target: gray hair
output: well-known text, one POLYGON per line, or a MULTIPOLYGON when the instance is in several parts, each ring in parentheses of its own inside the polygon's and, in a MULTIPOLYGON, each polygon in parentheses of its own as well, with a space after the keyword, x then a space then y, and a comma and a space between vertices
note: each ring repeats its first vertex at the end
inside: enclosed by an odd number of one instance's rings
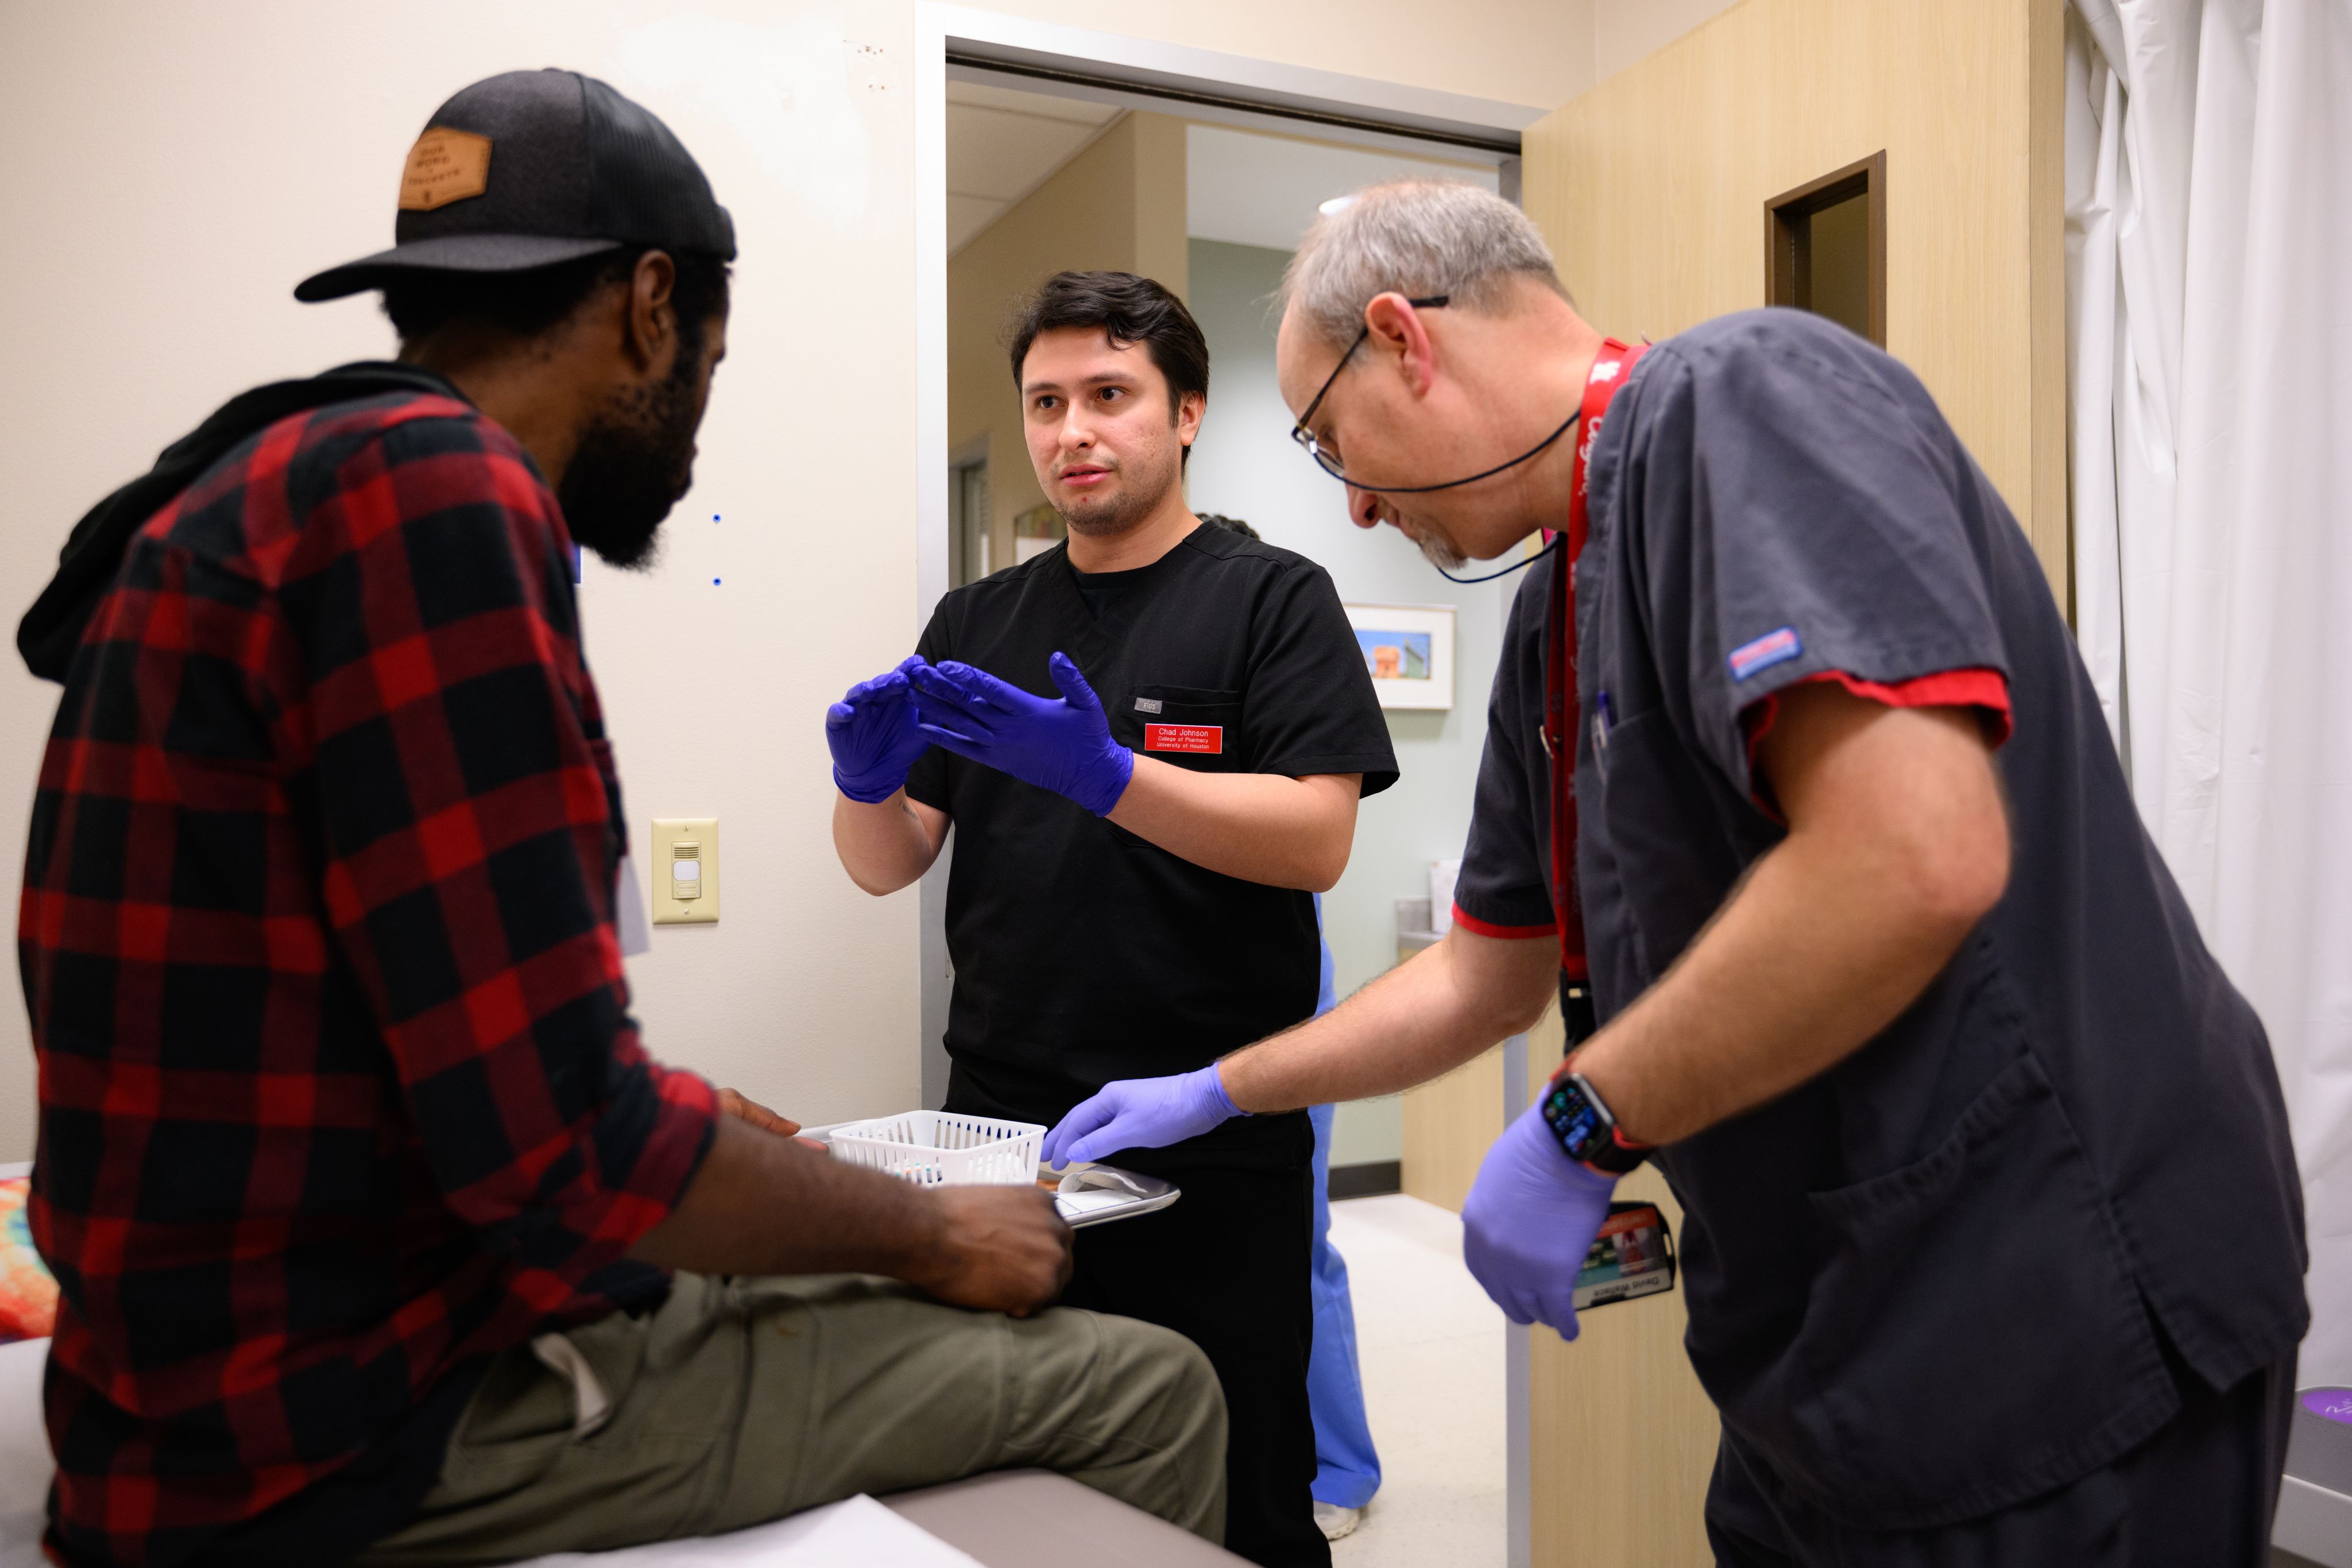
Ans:
POLYGON ((1343 346, 1356 337, 1370 299, 1391 290, 1416 298, 1445 294, 1456 307, 1489 308, 1514 277, 1533 278, 1566 298, 1549 249, 1533 222, 1517 206, 1479 186, 1464 183, 1407 179, 1371 185, 1315 222, 1286 267, 1278 301, 1285 311, 1295 310, 1317 339, 1343 346))

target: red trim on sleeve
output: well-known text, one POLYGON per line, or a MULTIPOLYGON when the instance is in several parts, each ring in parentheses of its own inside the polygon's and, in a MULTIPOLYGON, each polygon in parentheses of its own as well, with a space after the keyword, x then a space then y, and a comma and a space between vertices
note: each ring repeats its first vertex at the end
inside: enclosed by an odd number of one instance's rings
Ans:
MULTIPOLYGON (((1790 687, 1832 680, 1858 697, 1895 707, 1950 706, 1977 708, 1994 723, 1993 745, 2004 744, 2014 731, 2006 678, 2000 671, 1985 667, 1969 667, 1937 673, 1892 685, 1866 680, 1840 670, 1822 671, 1792 683, 1790 687)), ((1761 743, 1778 718, 1778 692, 1762 696, 1741 711, 1752 800, 1778 821, 1780 814, 1754 775, 1761 743)))
POLYGON ((1530 925, 1502 925, 1479 919, 1465 913, 1457 903, 1453 909, 1453 922, 1481 936, 1501 939, 1522 939, 1556 936, 1559 928, 1555 920, 1530 925))
MULTIPOLYGON (((1865 680, 1839 670, 1825 671, 1802 678, 1792 686, 1834 680, 1855 696, 1897 707, 1962 706, 1980 708, 1996 722, 1995 747, 2005 743, 2014 730, 2006 679, 1998 670, 1978 667, 1942 672, 1892 685, 1865 680)), ((1747 733, 1747 750, 1751 774, 1761 742, 1778 717, 1778 693, 1766 695, 1741 712, 1747 733)))

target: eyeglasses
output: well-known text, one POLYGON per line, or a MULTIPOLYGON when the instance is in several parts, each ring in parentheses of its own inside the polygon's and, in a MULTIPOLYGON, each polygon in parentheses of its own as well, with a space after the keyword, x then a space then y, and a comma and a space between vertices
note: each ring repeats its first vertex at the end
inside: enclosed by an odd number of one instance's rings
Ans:
MULTIPOLYGON (((1346 476, 1339 459, 1325 452, 1307 424, 1339 375, 1369 336, 1371 328, 1368 321, 1342 355, 1322 386, 1296 422, 1290 437, 1328 474, 1345 482, 1346 476)), ((1408 304, 1417 309, 1441 308, 1449 303, 1450 294, 1407 300, 1408 304)))
MULTIPOLYGON (((1389 495, 1425 495, 1474 484, 1515 468, 1549 449, 1580 420, 1580 407, 1571 411, 1565 420, 1548 435, 1517 455, 1465 477, 1432 484, 1411 486, 1374 486, 1347 476, 1337 459, 1323 450, 1306 424, 1351 357, 1370 334, 1368 322, 1295 424, 1291 438, 1305 448, 1325 472, 1359 491, 1389 495)), ((1406 301, 1415 308, 1433 308, 1448 304, 1448 295, 1406 301)), ((1454 580, 1461 582, 1485 580, 1454 580)))

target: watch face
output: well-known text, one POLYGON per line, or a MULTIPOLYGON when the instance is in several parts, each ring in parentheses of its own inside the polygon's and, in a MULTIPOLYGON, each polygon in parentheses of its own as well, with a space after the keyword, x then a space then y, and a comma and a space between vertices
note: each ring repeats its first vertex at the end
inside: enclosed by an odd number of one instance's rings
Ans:
POLYGON ((1571 1078, 1563 1077, 1549 1087, 1543 1103, 1543 1115, 1570 1158, 1581 1162, 1591 1159, 1611 1142, 1612 1126, 1600 1109, 1590 1101, 1571 1078))

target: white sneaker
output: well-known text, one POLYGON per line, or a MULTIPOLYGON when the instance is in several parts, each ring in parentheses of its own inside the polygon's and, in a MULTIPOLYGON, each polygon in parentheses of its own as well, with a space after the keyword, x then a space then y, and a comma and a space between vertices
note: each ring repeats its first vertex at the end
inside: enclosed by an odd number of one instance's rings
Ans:
POLYGON ((1317 1500, 1313 1504, 1314 1517, 1327 1542, 1336 1542, 1354 1532, 1361 1523, 1365 1511, 1362 1508, 1343 1507, 1317 1500))

